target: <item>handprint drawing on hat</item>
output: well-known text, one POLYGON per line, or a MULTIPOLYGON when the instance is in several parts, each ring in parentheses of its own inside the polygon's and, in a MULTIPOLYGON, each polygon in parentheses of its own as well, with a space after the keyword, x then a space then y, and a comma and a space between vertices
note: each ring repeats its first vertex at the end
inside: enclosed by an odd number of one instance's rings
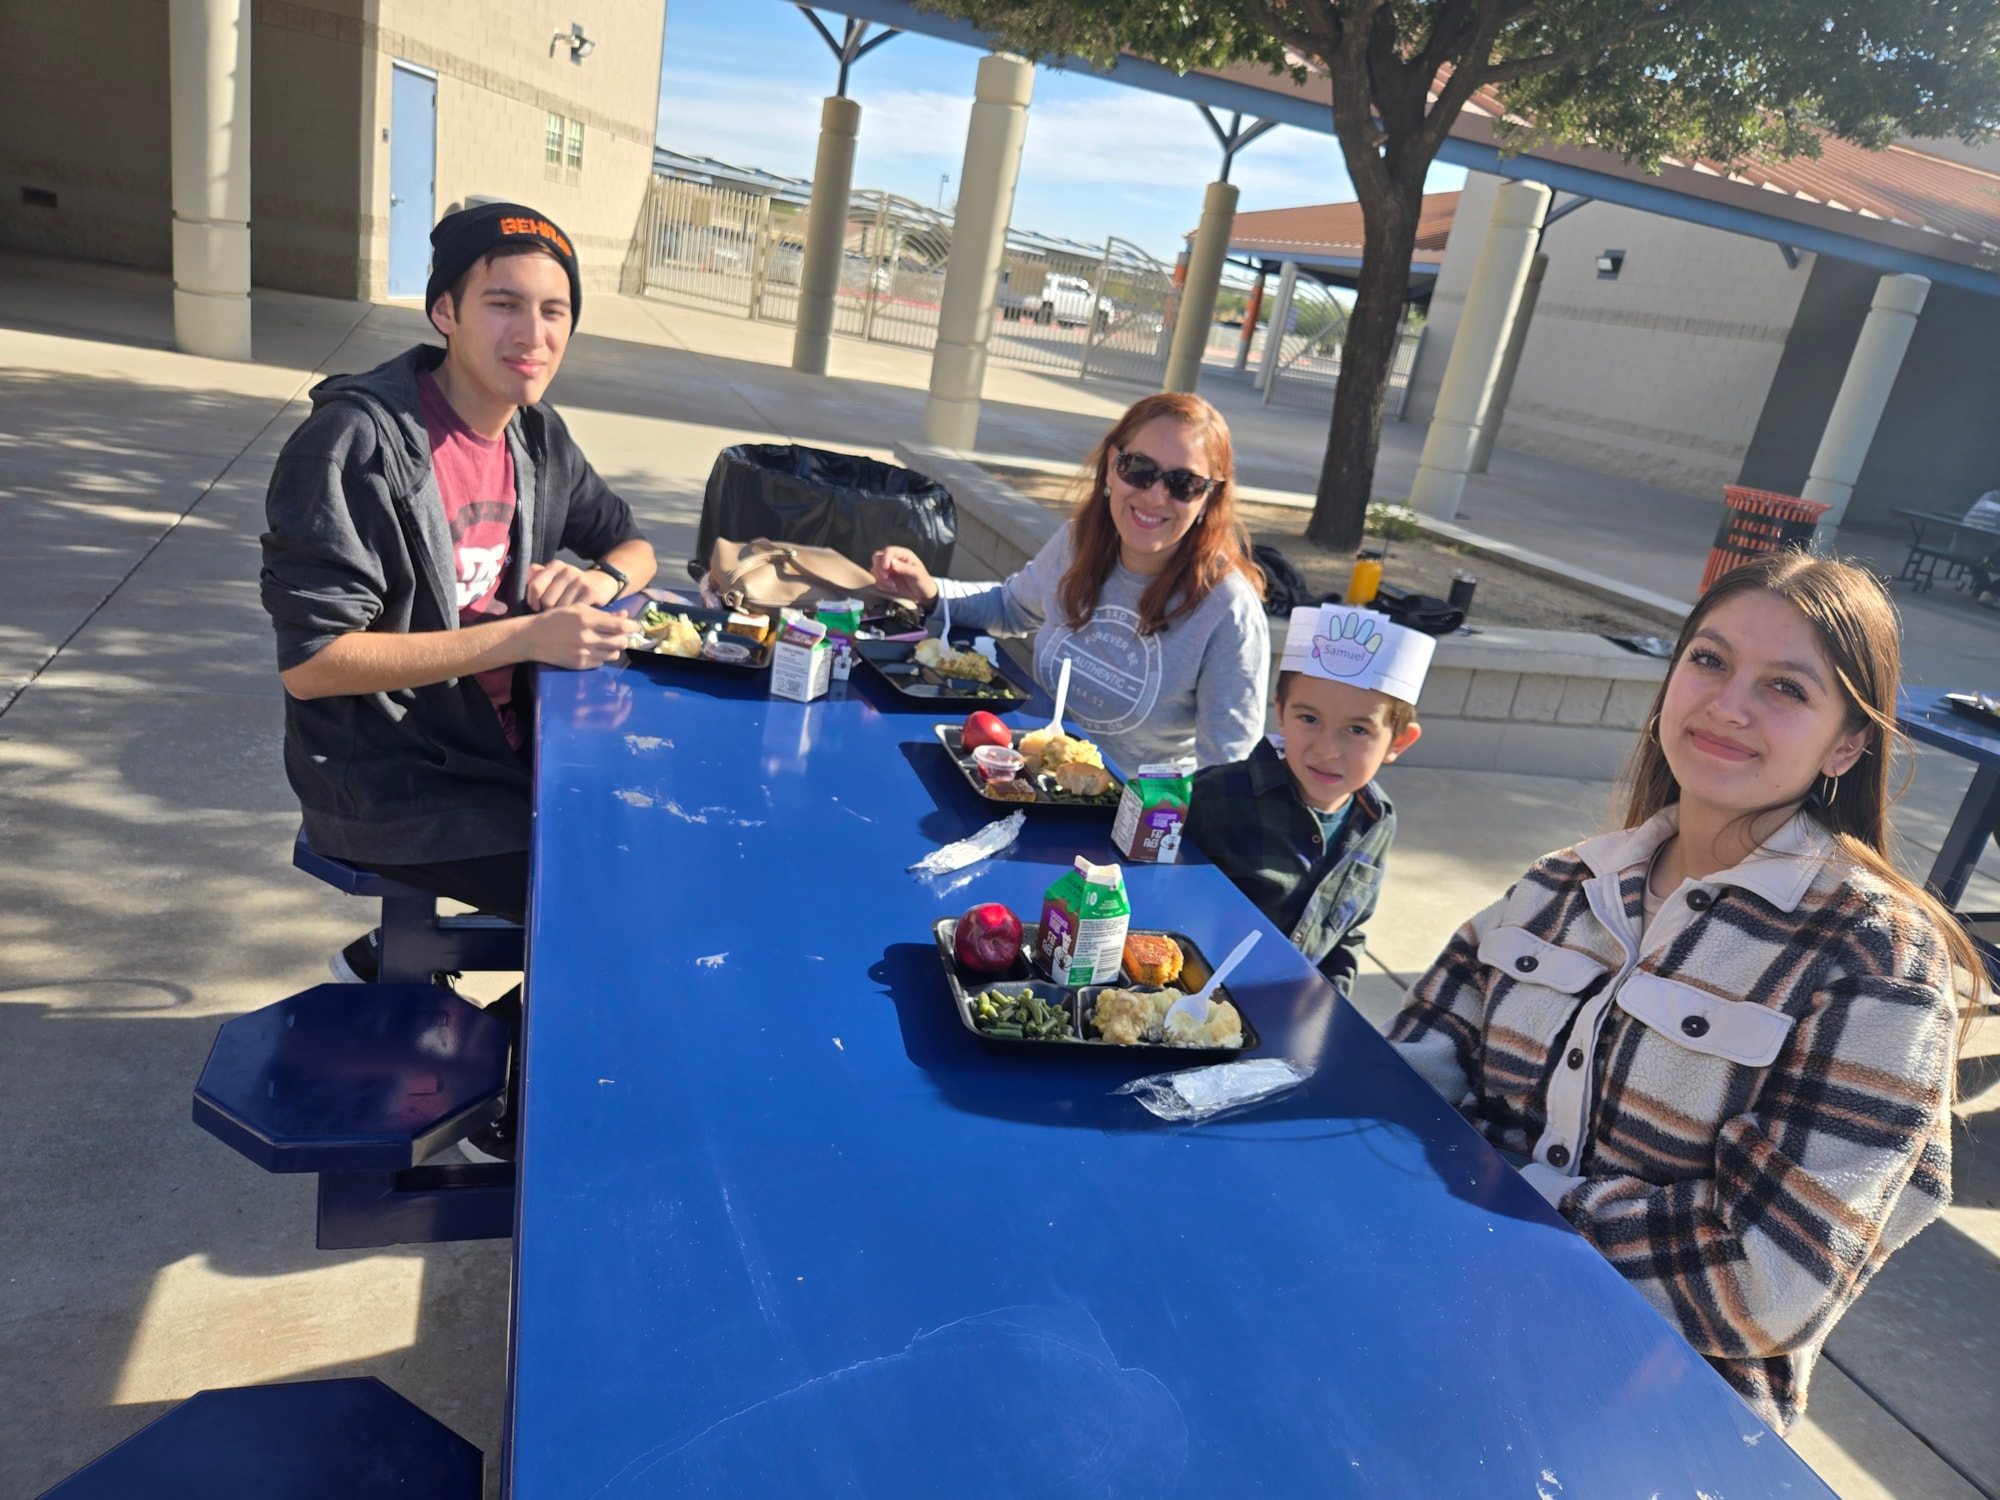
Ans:
MULTIPOLYGON (((1357 677, 1365 672, 1382 646, 1384 637, 1373 622, 1354 613, 1342 615, 1339 635, 1314 634, 1312 648, 1313 659, 1329 674, 1339 677, 1357 677)), ((1329 616, 1325 622, 1330 628, 1335 621, 1329 616)))

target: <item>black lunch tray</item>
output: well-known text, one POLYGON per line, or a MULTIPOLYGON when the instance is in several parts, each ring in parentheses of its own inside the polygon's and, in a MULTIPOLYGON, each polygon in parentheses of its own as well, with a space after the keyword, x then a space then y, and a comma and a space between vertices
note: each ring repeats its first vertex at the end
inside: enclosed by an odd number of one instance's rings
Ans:
POLYGON ((2000 730, 2000 711, 1989 705, 1999 701, 1987 695, 1948 693, 1942 697, 1947 710, 1989 729, 2000 730))
POLYGON ((1125 785, 1107 766, 1113 784, 1106 791, 1093 797, 1080 797, 1055 789, 1053 777, 1045 773, 1037 773, 1030 779, 1038 794, 1033 801, 995 796, 989 792, 986 778, 971 755, 962 750, 962 725, 939 724, 933 727, 937 739, 953 760, 972 789, 985 800, 1001 806, 1108 816, 1116 814, 1125 785))
MULTIPOLYGON (((1097 993, 1108 988, 1154 990, 1160 987, 1129 983, 1122 969, 1118 985, 1059 986, 1032 968, 1027 955, 1035 949, 1040 924, 1024 922, 1022 954, 1007 973, 995 976, 970 975, 961 970, 953 950, 956 918, 945 917, 933 923, 933 933, 956 1011, 963 1027, 991 1050, 1007 1053, 1152 1060, 1186 1065, 1193 1062, 1224 1061, 1255 1053, 1263 1046, 1261 1037, 1226 984, 1213 997, 1235 1004, 1242 1021, 1243 1043, 1241 1048, 1182 1047, 1145 1043, 1122 1047, 1100 1040, 1089 1029, 1097 993), (1030 990, 1048 1005, 1066 1010, 1080 1040, 1035 1040, 990 1036, 977 1028, 971 1012, 971 999, 991 988, 1011 995, 1030 990)), ((1133 929, 1131 933, 1172 937, 1183 953, 1183 972, 1174 987, 1191 995, 1209 980, 1213 968, 1192 939, 1182 933, 1152 929, 1133 929)))
POLYGON ((1008 710, 1028 701, 1032 694, 996 666, 993 682, 981 684, 967 679, 948 678, 917 665, 912 656, 919 641, 859 640, 855 643, 861 658, 897 692, 924 705, 1008 710))
MULTIPOLYGON (((755 673, 769 668, 773 655, 772 641, 754 642, 747 637, 725 635, 723 639, 740 641, 751 648, 749 658, 740 662, 720 661, 705 657, 683 657, 644 648, 627 647, 626 655, 628 662, 644 666, 662 665, 687 666, 736 673, 755 673)), ((661 604, 660 608, 667 613, 685 615, 698 631, 705 633, 708 626, 713 625, 720 629, 728 620, 731 611, 703 607, 661 604)), ((639 629, 637 613, 632 616, 635 634, 639 629)))

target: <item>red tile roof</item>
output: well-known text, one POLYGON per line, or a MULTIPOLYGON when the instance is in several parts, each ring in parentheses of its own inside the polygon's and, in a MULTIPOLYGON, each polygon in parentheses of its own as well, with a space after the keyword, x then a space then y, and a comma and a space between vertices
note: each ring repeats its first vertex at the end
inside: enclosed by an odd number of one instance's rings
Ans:
MULTIPOLYGON (((1362 217, 1358 202, 1346 202, 1238 213, 1232 230, 1230 248, 1233 253, 1263 253, 1275 258, 1318 257, 1359 260, 1362 247, 1362 217)), ((1460 193, 1454 191, 1424 195, 1413 266, 1440 267, 1460 193)))

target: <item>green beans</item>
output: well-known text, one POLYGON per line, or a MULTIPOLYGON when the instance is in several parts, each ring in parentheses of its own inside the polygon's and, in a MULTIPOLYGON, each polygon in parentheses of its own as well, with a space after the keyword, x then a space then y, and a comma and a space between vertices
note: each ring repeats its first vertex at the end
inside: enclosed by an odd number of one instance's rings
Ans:
POLYGON ((1060 1005, 1051 1006, 1032 991, 1024 991, 1010 997, 998 990, 987 990, 971 998, 968 1004, 975 1027, 983 1034, 998 1038, 1049 1041, 1079 1040, 1066 1008, 1060 1005))

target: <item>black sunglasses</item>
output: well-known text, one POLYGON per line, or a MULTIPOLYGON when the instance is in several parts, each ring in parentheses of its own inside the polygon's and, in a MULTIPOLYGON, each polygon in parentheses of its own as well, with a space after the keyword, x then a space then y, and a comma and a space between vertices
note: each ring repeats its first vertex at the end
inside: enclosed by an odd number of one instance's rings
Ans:
POLYGON ((1120 479, 1137 490, 1145 491, 1157 483, 1162 483, 1168 496, 1175 503, 1186 505, 1198 501, 1220 485, 1221 480, 1205 477, 1187 469, 1163 470, 1155 460, 1143 454, 1121 450, 1115 459, 1114 468, 1120 479))

